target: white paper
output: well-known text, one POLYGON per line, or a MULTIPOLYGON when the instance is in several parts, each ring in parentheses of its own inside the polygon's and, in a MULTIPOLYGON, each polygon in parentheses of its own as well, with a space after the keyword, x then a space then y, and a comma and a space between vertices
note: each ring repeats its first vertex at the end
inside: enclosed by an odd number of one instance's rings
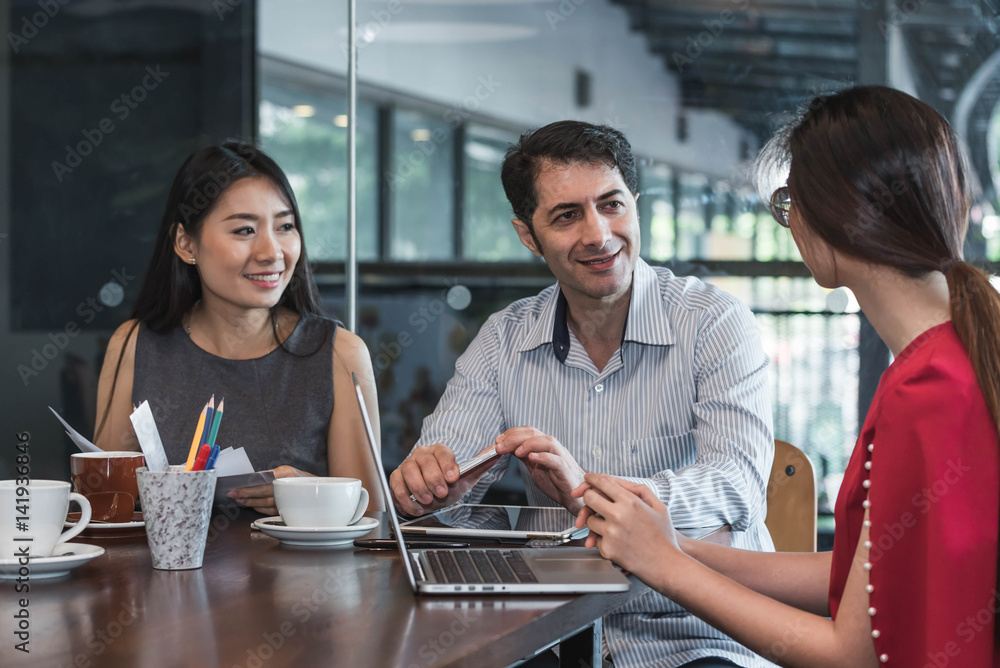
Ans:
POLYGON ((255 472, 255 470, 248 457, 243 447, 235 448, 228 447, 220 451, 216 460, 215 467, 218 477, 249 474, 255 472))
POLYGON ((49 407, 52 412, 65 428, 66 433, 78 448, 83 452, 99 452, 102 450, 80 434, 75 430, 50 406, 49 407))
POLYGON ((148 471, 169 471, 169 465, 148 401, 143 401, 137 410, 129 416, 146 461, 148 471))

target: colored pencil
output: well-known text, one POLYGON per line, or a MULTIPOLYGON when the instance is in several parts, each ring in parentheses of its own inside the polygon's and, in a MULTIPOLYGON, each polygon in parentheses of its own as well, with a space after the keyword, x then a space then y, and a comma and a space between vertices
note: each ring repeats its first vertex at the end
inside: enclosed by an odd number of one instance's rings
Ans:
POLYGON ((199 419, 193 438, 191 446, 185 467, 185 471, 191 471, 200 445, 199 440, 204 427, 204 424, 208 407, 207 402, 201 413, 199 419))
POLYGON ((224 410, 224 397, 220 402, 219 406, 215 413, 209 437, 210 438, 206 441, 209 446, 215 446, 218 433, 220 426, 221 420, 224 410))
POLYGON ((199 444, 202 445, 206 444, 208 440, 209 434, 212 424, 214 412, 214 392, 210 399, 206 413, 205 421, 201 435, 200 434, 199 444))
POLYGON ((200 471, 204 470, 210 456, 211 448, 205 444, 201 446, 201 447, 193 465, 192 471, 200 471))
POLYGON ((221 451, 220 445, 212 445, 211 448, 211 452, 209 456, 208 461, 205 466, 205 470, 210 470, 214 468, 218 457, 221 451))

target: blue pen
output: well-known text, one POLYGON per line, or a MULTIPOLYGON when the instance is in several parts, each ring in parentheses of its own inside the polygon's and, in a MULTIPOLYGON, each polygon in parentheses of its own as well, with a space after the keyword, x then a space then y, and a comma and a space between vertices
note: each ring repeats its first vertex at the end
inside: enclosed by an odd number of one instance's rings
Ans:
POLYGON ((204 470, 209 470, 214 468, 217 459, 222 448, 218 445, 212 445, 210 454, 204 470))

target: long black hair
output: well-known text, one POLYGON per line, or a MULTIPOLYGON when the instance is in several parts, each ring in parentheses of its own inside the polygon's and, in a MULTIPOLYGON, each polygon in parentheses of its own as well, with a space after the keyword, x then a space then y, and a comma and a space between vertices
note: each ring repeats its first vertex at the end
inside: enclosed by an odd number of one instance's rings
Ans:
MULTIPOLYGON (((202 286, 195 266, 186 263, 174 252, 174 241, 178 224, 182 224, 187 234, 197 239, 207 216, 215 207, 221 197, 232 184, 244 178, 262 176, 275 184, 293 212, 295 226, 302 238, 301 218, 294 194, 283 171, 271 158, 250 144, 233 142, 202 148, 189 156, 179 170, 172 184, 158 232, 152 259, 130 317, 143 323, 152 331, 162 333, 177 327, 202 295, 202 286)), ((278 307, 285 307, 301 315, 321 314, 318 292, 309 264, 303 239, 300 256, 289 284, 276 306, 271 309, 272 322, 276 328, 278 307)))
POLYGON ((197 240, 206 217, 213 211, 223 194, 237 181, 252 177, 268 179, 276 186, 293 213, 295 226, 301 238, 300 255, 288 286, 275 306, 269 310, 274 339, 282 346, 278 330, 278 309, 284 307, 302 316, 322 316, 318 291, 307 257, 299 209, 287 177, 275 161, 251 144, 240 142, 228 142, 198 149, 186 159, 173 180, 158 231, 152 258, 131 315, 134 322, 125 337, 117 362, 108 402, 96 431, 100 433, 107 419, 127 343, 138 325, 143 324, 153 332, 165 333, 181 325, 184 317, 202 297, 202 286, 196 267, 184 262, 173 249, 179 223, 183 225, 186 233, 197 240))

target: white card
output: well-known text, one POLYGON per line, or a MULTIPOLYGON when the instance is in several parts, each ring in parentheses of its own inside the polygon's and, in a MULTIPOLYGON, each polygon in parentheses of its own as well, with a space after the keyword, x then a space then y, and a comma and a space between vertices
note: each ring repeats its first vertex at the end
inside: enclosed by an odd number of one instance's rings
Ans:
POLYGON ((148 401, 143 401, 139 408, 129 416, 132 423, 141 448, 146 460, 148 471, 169 471, 169 465, 148 401))
POLYGON ((228 447, 220 451, 215 464, 215 468, 219 477, 234 475, 250 474, 255 471, 243 446, 235 449, 228 447))
POLYGON ((49 405, 50 410, 62 424, 65 428, 67 434, 82 452, 99 452, 102 450, 91 442, 91 441, 84 437, 75 430, 49 405))

